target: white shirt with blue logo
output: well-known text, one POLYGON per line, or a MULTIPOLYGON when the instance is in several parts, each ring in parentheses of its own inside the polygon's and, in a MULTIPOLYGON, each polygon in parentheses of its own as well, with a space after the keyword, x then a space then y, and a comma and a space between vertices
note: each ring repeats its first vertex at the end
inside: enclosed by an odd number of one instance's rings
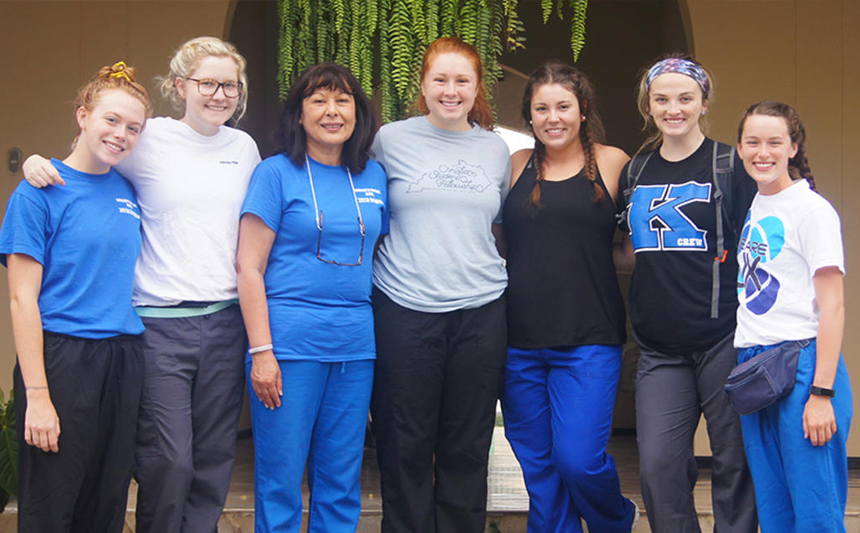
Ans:
POLYGON ((739 303, 734 346, 741 348, 816 337, 819 323, 819 312, 815 297, 813 277, 818 269, 835 266, 845 273, 844 258, 839 216, 829 202, 810 188, 807 180, 799 180, 788 188, 774 195, 756 194, 742 231, 738 251, 738 293, 739 303))

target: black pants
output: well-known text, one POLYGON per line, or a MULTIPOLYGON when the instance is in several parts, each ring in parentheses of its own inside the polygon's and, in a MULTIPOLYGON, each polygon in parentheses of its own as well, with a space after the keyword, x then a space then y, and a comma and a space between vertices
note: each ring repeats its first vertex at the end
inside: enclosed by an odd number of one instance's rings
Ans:
POLYGON ((142 382, 142 362, 139 336, 120 336, 96 340, 73 337, 44 332, 44 355, 48 386, 60 422, 59 453, 45 452, 24 442, 24 428, 27 403, 24 383, 17 364, 14 373, 16 397, 15 410, 19 452, 18 481, 18 531, 37 533, 71 532, 90 533, 94 532, 119 533, 123 530, 129 484, 132 472, 134 447, 142 382))
POLYGON ((503 382, 506 353, 506 322, 504 297, 479 308, 440 313, 417 312, 396 304, 375 288, 373 295, 377 349, 376 369, 371 407, 381 476, 383 503, 382 532, 387 533, 483 533, 486 517, 488 458, 494 425, 496 401, 503 382))

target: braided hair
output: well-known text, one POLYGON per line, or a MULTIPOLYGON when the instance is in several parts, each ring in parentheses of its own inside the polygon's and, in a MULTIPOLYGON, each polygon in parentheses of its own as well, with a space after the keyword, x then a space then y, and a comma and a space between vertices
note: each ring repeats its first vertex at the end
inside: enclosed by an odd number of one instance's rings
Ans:
MULTIPOLYGON (((534 134, 531 123, 531 107, 533 95, 541 86, 549 84, 558 84, 574 94, 577 99, 581 113, 584 118, 580 125, 579 136, 584 154, 586 178, 594 185, 594 202, 601 202, 606 194, 597 180, 598 170, 595 152, 595 144, 604 142, 605 137, 604 128, 596 110, 593 85, 583 73, 574 67, 559 62, 549 61, 530 74, 521 103, 521 113, 528 129, 534 134)), ((531 203, 536 207, 540 207, 540 182, 544 180, 544 167, 546 155, 546 146, 536 136, 533 157, 536 173, 535 185, 530 196, 531 203)))
POLYGON ((789 159, 788 168, 789 174, 792 180, 805 179, 809 182, 810 188, 817 192, 814 179, 809 166, 804 143, 806 135, 804 126, 798 112, 787 104, 773 101, 764 101, 752 105, 745 110, 738 127, 738 143, 740 143, 747 118, 753 115, 760 115, 781 118, 785 121, 791 142, 798 147, 795 156, 789 159))

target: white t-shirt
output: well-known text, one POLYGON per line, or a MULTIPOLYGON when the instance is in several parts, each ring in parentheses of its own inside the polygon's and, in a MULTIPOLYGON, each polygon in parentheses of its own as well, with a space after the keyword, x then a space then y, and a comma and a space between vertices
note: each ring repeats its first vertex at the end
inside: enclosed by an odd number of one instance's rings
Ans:
POLYGON ((758 194, 754 198, 742 232, 738 249, 739 276, 738 281, 739 304, 734 345, 740 348, 816 337, 819 323, 819 312, 815 297, 813 277, 819 268, 835 266, 845 273, 840 221, 838 215, 829 202, 810 188, 807 180, 801 180, 777 194, 765 196, 758 194))
POLYGON ((202 135, 183 122, 167 117, 149 119, 134 151, 116 167, 136 188, 142 221, 142 251, 136 267, 133 300, 134 306, 169 306, 184 301, 220 301, 238 298, 235 264, 238 240, 239 215, 251 175, 260 158, 256 143, 247 133, 223 125, 215 136, 202 135))

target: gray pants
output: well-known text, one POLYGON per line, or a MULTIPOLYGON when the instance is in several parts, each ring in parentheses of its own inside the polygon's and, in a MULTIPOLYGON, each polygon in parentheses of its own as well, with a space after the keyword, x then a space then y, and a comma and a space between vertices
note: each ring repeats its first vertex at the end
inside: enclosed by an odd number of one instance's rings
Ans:
POLYGON ((665 355, 642 345, 636 382, 637 433, 640 456, 641 485, 648 519, 654 533, 699 533, 700 529, 692 493, 698 474, 693 446, 694 437, 701 413, 705 415, 713 456, 712 498, 716 533, 756 533, 757 519, 752 480, 746 463, 739 418, 724 395, 723 388, 726 378, 738 360, 731 334, 708 350, 681 356, 665 355))
POLYGON ((244 381, 244 354, 247 343, 239 306, 235 305, 205 316, 181 318, 142 318, 147 330, 143 333, 144 385, 139 418, 135 476, 139 484, 136 520, 138 533, 214 533, 228 492, 234 459, 237 427, 242 405, 244 381))

